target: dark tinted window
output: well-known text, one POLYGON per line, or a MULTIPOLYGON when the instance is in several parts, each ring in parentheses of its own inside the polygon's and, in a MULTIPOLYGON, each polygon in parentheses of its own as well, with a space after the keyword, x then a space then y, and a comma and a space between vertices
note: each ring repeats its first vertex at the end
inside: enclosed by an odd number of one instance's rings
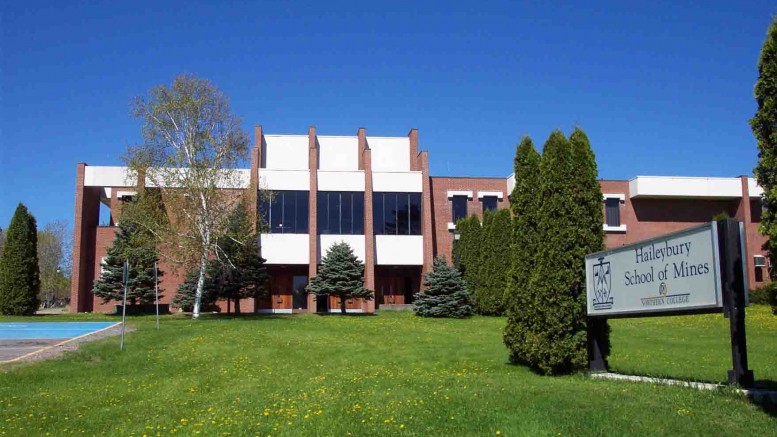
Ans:
POLYGON ((421 193, 409 193, 409 235, 422 235, 422 227, 421 222, 422 218, 421 211, 421 193))
POLYGON ((606 225, 613 227, 616 227, 620 226, 620 216, 619 212, 620 200, 617 198, 605 198, 605 215, 606 225))
POLYGON ((483 208, 483 214, 487 211, 492 211, 492 212, 496 211, 497 207, 498 199, 496 196, 484 196, 481 200, 481 201, 483 208))
POLYGON ((260 214, 270 233, 308 233, 308 200, 309 192, 305 191, 273 191, 273 200, 262 199, 259 203, 260 214))
POLYGON ((364 224, 364 209, 363 205, 364 199, 363 192, 319 192, 317 197, 318 219, 318 234, 342 234, 346 235, 363 234, 364 224))
POLYGON ((376 235, 421 235, 421 193, 393 193, 375 192, 373 195, 373 207, 374 231, 376 235))
POLYGON ((467 196, 452 196, 452 218, 454 225, 459 220, 467 217, 467 196))

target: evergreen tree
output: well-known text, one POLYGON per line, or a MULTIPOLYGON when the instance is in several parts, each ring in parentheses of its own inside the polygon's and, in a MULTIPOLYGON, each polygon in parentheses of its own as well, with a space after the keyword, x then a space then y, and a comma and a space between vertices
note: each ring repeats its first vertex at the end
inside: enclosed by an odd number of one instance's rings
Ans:
MULTIPOLYGON (((586 301, 586 277, 584 259, 587 254, 598 252, 605 249, 605 237, 603 229, 603 196, 598 178, 598 171, 595 156, 587 136, 583 130, 576 127, 569 139, 572 151, 574 194, 572 204, 576 206, 575 213, 575 219, 569 223, 578 234, 576 243, 570 255, 580 261, 572 266, 576 271, 575 282, 572 287, 571 294, 578 302, 578 307, 575 316, 575 325, 577 330, 586 333, 587 308, 586 301)), ((604 352, 605 359, 609 353, 609 337, 604 352)), ((584 354, 587 346, 583 344, 578 346, 584 354)))
POLYGON ((510 195, 510 206, 513 216, 512 227, 510 268, 505 289, 505 304, 508 320, 504 335, 504 342, 511 351, 525 347, 526 333, 530 322, 524 316, 529 315, 522 310, 533 305, 533 297, 528 289, 529 280, 533 271, 539 238, 537 225, 540 203, 540 155, 536 150, 530 137, 524 136, 518 146, 514 160, 515 186, 510 195))
POLYGON ((469 290, 477 290, 479 277, 480 253, 480 246, 482 242, 482 227, 480 221, 477 216, 473 214, 468 218, 460 220, 457 227, 460 236, 457 245, 457 251, 459 259, 459 268, 462 275, 467 284, 469 290))
MULTIPOLYGON (((575 227, 579 214, 579 206, 574 204, 576 187, 575 178, 571 176, 575 170, 571 145, 560 131, 553 131, 545 144, 541 164, 540 197, 542 201, 538 217, 538 241, 535 265, 528 284, 528 292, 533 302, 522 310, 520 333, 524 341, 520 343, 510 344, 510 357, 513 362, 525 363, 544 373, 551 374, 565 373, 585 366, 587 362, 585 320, 580 303, 579 289, 580 271, 578 267, 583 261, 579 256, 580 233, 575 227)), ((509 326, 506 334, 511 334, 509 326)))
POLYGON ((39 306, 38 295, 40 289, 40 279, 37 252, 37 235, 36 220, 21 202, 16 209, 6 233, 2 255, 0 259, 0 313, 6 315, 33 315, 39 306))
POLYGON ((266 290, 266 284, 268 277, 264 264, 265 260, 259 255, 258 236, 251 223, 251 218, 246 207, 245 199, 242 199, 228 217, 226 224, 226 230, 218 245, 220 258, 209 262, 206 272, 211 281, 205 285, 216 288, 209 291, 220 298, 226 299, 234 303, 234 308, 236 315, 241 313, 240 300, 247 298, 259 298, 266 290))
POLYGON ((373 300, 373 291, 364 288, 364 265, 354 254, 350 246, 344 241, 331 246, 324 257, 317 276, 313 277, 307 286, 306 291, 314 294, 319 298, 325 298, 330 295, 337 296, 340 300, 341 313, 346 314, 346 301, 350 299, 361 298, 368 300, 373 300))
POLYGON ((483 315, 483 310, 481 306, 481 300, 486 299, 489 293, 488 288, 488 276, 490 272, 490 266, 488 265, 491 260, 492 241, 488 238, 492 226, 493 218, 493 214, 489 209, 483 212, 483 219, 479 228, 475 231, 478 237, 473 248, 473 260, 469 262, 468 270, 465 276, 469 289, 473 294, 475 311, 483 315))
POLYGON ((467 289, 467 285, 461 276, 460 272, 451 266, 448 266, 444 257, 439 256, 434 259, 432 270, 424 276, 424 291, 415 295, 414 308, 416 315, 423 317, 439 317, 462 318, 471 316, 473 311, 471 295, 467 289))
MULTIPOLYGON (((762 48, 758 65, 759 77, 755 85, 754 93, 758 108, 755 115, 750 121, 751 128, 758 142, 759 158, 755 173, 756 179, 764 191, 762 199, 765 206, 761 220, 760 231, 770 239, 763 245, 768 252, 772 265, 777 265, 777 16, 774 16, 767 32, 767 36, 762 48)), ((771 276, 773 280, 777 280, 777 270, 773 270, 771 276)))
MULTIPOLYGON (((199 278, 199 272, 196 270, 190 270, 185 277, 184 281, 178 288, 172 302, 174 306, 184 311, 192 311, 194 303, 197 285, 199 278)), ((216 302, 217 296, 211 292, 216 288, 210 284, 210 280, 206 275, 206 281, 201 302, 204 308, 212 305, 216 302)))
MULTIPOLYGON (((154 303, 155 299, 155 285, 154 264, 158 262, 158 251, 154 235, 136 222, 132 220, 132 207, 130 203, 125 203, 122 209, 117 233, 111 247, 107 249, 100 277, 93 285, 93 294, 101 298, 103 303, 113 301, 122 302, 124 290, 123 277, 123 264, 128 260, 129 267, 127 289, 127 300, 129 305, 154 303)), ((163 276, 164 272, 158 269, 157 277, 163 276)), ((159 298, 162 299, 162 290, 158 289, 159 298)))
POLYGON ((482 281, 485 285, 481 285, 480 292, 475 296, 478 312, 485 315, 501 315, 504 311, 504 299, 508 273, 510 268, 511 243, 511 215, 509 209, 499 209, 493 215, 488 228, 484 224, 485 244, 480 245, 485 255, 483 264, 480 268, 482 281))

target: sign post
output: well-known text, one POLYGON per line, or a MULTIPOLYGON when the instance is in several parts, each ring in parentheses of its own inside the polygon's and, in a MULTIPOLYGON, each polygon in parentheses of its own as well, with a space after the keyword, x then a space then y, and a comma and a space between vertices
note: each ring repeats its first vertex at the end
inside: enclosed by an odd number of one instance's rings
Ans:
POLYGON ((729 383, 747 387, 753 383, 753 373, 747 367, 745 328, 746 284, 743 229, 740 223, 733 219, 725 219, 678 232, 589 255, 585 257, 588 319, 587 325, 589 369, 594 372, 608 371, 606 358, 608 343, 607 318, 641 317, 715 313, 722 313, 730 319, 733 368, 729 373, 729 383))
POLYGON ((156 323, 158 331, 160 329, 159 314, 159 307, 158 284, 157 261, 154 264, 155 292, 156 314, 156 323))
POLYGON ((128 281, 128 261, 125 260, 123 268, 123 278, 124 288, 122 308, 122 326, 121 330, 120 351, 123 352, 124 344, 124 339, 126 324, 126 304, 128 281))

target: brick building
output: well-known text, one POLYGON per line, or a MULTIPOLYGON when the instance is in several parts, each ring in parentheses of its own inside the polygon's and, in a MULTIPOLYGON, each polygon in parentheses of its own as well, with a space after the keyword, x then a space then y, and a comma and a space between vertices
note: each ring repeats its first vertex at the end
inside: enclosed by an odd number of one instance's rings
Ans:
MULTIPOLYGON (((365 264, 365 286, 375 291, 375 301, 347 301, 348 312, 373 312, 376 308, 410 303, 435 255, 450 257, 456 219, 475 213, 481 217, 484 210, 508 207, 515 178, 430 177, 428 152, 419 151, 418 131, 412 128, 407 137, 370 137, 360 128, 355 136, 320 136, 312 126, 306 135, 269 135, 257 125, 250 169, 240 169, 241 181, 233 189, 267 189, 276 193, 272 202, 260 201, 257 207, 269 226, 269 232, 260 236, 261 250, 270 274, 270 295, 255 302, 250 298, 241 304, 244 311, 284 313, 340 311, 336 298, 317 301, 303 292, 309 278, 315 275, 322 256, 332 244, 345 240, 365 264)), ((761 248, 765 238, 757 232, 761 209, 761 189, 751 177, 717 178, 639 176, 627 181, 602 180, 602 187, 607 247, 618 246, 710 221, 713 216, 722 212, 745 222, 749 285, 756 286, 768 276, 761 248)), ((136 182, 127 177, 126 168, 89 166, 83 163, 77 165, 71 301, 71 312, 110 311, 113 304, 105 305, 90 292, 100 273, 100 264, 115 235, 120 203, 135 194, 136 182)), ((166 273, 159 284, 164 291, 163 303, 170 303, 184 273, 162 264, 166 273)))

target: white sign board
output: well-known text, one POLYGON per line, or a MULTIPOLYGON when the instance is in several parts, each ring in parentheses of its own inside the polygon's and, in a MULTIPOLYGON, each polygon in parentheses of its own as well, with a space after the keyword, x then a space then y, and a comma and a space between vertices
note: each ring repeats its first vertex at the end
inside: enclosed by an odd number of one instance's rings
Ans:
POLYGON ((683 311, 723 307, 721 287, 717 225, 713 222, 705 225, 589 255, 585 259, 587 294, 587 312, 589 316, 611 316, 629 314, 683 311))

